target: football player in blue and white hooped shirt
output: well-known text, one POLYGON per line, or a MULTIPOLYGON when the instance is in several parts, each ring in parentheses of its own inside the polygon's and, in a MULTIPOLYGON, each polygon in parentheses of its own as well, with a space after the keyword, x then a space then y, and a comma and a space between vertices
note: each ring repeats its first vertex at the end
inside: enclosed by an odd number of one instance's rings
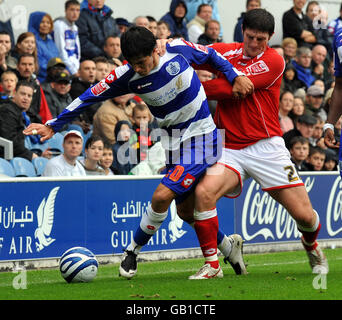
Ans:
MULTIPOLYGON (((167 53, 160 58, 153 33, 142 27, 132 27, 121 36, 121 50, 129 64, 116 68, 103 80, 89 89, 76 99, 55 119, 48 122, 46 126, 35 124, 25 130, 25 134, 39 133, 44 139, 50 138, 54 132, 62 130, 63 126, 84 111, 89 105, 129 93, 135 93, 143 99, 156 119, 162 132, 161 140, 168 153, 167 173, 153 194, 151 204, 144 215, 134 236, 134 241, 126 248, 120 268, 120 274, 130 279, 137 272, 136 257, 141 249, 157 231, 167 216, 168 208, 172 201, 176 200, 178 214, 186 216, 193 213, 195 204, 192 191, 207 168, 214 164, 220 155, 221 141, 209 110, 204 90, 191 64, 209 64, 224 74, 229 82, 240 88, 242 96, 253 91, 253 85, 223 57, 214 50, 178 39, 167 45, 167 53)), ((195 229, 207 264, 216 263, 217 268, 212 268, 206 278, 223 276, 217 257, 217 239, 218 227, 217 216, 208 216, 204 213, 195 217, 195 229), (211 236, 210 242, 207 235, 211 236)))
POLYGON ((341 143, 342 135, 339 143, 335 140, 334 133, 334 126, 342 114, 342 29, 339 29, 334 37, 333 48, 334 55, 335 77, 335 86, 332 95, 327 120, 323 127, 324 133, 324 140, 326 145, 331 148, 339 148, 339 167, 341 178, 342 176, 342 150, 341 143))

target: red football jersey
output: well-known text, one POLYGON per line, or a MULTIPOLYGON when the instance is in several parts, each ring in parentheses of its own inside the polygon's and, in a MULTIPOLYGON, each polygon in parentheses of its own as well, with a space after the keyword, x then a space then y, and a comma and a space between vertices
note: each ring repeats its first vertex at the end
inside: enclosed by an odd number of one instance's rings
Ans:
POLYGON ((225 145, 227 148, 240 149, 253 144, 262 139, 269 138, 275 136, 282 136, 282 133, 279 122, 279 105, 280 87, 285 66, 285 61, 275 50, 269 47, 261 54, 253 58, 243 56, 243 43, 234 43, 230 44, 220 43, 210 45, 225 57, 237 69, 247 75, 249 79, 253 82, 255 89, 254 93, 243 99, 237 100, 233 98, 232 91, 232 86, 223 76, 219 74, 217 79, 212 80, 202 83, 209 100, 218 100, 215 118, 215 122, 218 128, 225 129, 225 145))

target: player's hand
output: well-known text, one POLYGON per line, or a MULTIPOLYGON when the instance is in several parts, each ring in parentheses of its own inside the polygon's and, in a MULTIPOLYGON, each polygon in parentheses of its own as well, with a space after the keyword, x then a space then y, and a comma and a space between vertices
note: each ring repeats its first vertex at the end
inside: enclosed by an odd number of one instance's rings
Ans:
POLYGON ((166 45, 174 40, 171 38, 169 39, 158 39, 156 40, 157 44, 157 46, 156 48, 159 55, 159 56, 163 56, 166 52, 166 45))
POLYGON ((244 98, 248 95, 253 93, 254 91, 254 86, 252 82, 248 77, 244 76, 239 76, 235 78, 233 86, 233 96, 236 98, 244 98))
POLYGON ((22 132, 26 135, 40 135, 41 137, 41 142, 43 142, 51 138, 54 134, 55 133, 51 127, 36 123, 32 123, 22 132))
POLYGON ((336 143, 336 141, 333 130, 329 129, 326 129, 324 136, 324 143, 325 143, 327 147, 332 148, 339 148, 339 143, 336 143))

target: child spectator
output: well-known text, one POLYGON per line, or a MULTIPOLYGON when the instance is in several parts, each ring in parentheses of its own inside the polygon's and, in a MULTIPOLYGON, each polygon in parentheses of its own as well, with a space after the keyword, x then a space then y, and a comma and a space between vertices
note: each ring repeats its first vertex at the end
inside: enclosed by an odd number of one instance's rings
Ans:
POLYGON ((323 149, 319 147, 312 147, 310 150, 310 151, 309 155, 307 159, 307 163, 311 166, 311 170, 314 171, 322 171, 325 161, 326 155, 323 149))
POLYGON ((97 57, 92 60, 95 62, 96 68, 96 82, 98 82, 106 78, 106 77, 110 72, 108 59, 104 57, 97 57))
POLYGON ((6 102, 13 97, 17 83, 18 83, 18 78, 14 72, 9 70, 2 73, 1 78, 1 83, 2 89, 0 103, 6 102))
POLYGON ((137 141, 135 147, 137 151, 137 155, 138 163, 146 159, 147 155, 148 148, 154 145, 155 141, 152 141, 150 134, 152 130, 157 127, 152 123, 152 116, 146 104, 137 104, 133 109, 133 129, 136 133, 137 141))
POLYGON ((323 126, 325 122, 324 122, 320 116, 315 116, 316 120, 317 118, 317 123, 314 125, 313 132, 312 136, 309 139, 311 145, 315 147, 316 146, 320 147, 320 148, 324 149, 328 148, 325 145, 323 135, 323 126))
POLYGON ((309 154, 309 143, 308 139, 302 136, 296 136, 291 139, 289 146, 289 148, 291 156, 291 160, 294 164, 297 171, 310 171, 309 167, 305 161, 307 158, 309 154))
POLYGON ((284 74, 281 86, 282 91, 289 91, 293 93, 293 94, 300 88, 304 88, 307 86, 302 81, 298 79, 298 75, 296 69, 292 63, 287 63, 284 72, 284 74))
POLYGON ((126 121, 118 121, 115 127, 115 134, 116 142, 113 146, 113 155, 114 159, 112 169, 113 167, 114 174, 123 175, 127 175, 133 168, 137 163, 136 151, 132 148, 130 140, 132 136, 133 131, 130 122, 126 121))
POLYGON ((105 171, 100 165, 100 160, 102 159, 103 155, 104 142, 102 138, 99 136, 95 136, 93 135, 87 139, 85 146, 85 158, 80 160, 80 161, 84 168, 87 175, 105 175, 105 171))
POLYGON ((114 173, 111 168, 114 160, 112 146, 107 142, 104 143, 103 152, 103 156, 99 163, 104 170, 105 171, 105 175, 114 175, 114 173))
POLYGON ((59 52, 60 56, 65 63, 71 75, 76 75, 80 65, 81 51, 80 42, 78 34, 78 28, 75 22, 79 19, 80 13, 80 3, 76 0, 69 0, 65 2, 65 17, 62 17, 55 20, 54 35, 54 39, 59 52))
POLYGON ((325 151, 326 156, 325 160, 323 170, 328 171, 337 171, 338 169, 338 155, 333 150, 329 149, 328 149, 326 150, 325 151))
POLYGON ((160 20, 157 24, 157 38, 160 39, 168 39, 171 35, 171 31, 168 23, 164 21, 160 20))

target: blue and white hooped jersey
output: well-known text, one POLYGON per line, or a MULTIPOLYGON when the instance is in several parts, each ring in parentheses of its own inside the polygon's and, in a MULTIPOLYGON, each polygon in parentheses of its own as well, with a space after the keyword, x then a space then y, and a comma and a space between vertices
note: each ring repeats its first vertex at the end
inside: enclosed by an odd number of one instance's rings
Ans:
POLYGON ((334 60, 334 66, 335 70, 334 75, 337 77, 342 77, 342 29, 339 29, 335 35, 334 38, 333 46, 334 60))
POLYGON ((167 45, 167 51, 165 55, 159 58, 159 63, 147 76, 139 76, 129 64, 116 68, 106 78, 90 88, 74 101, 56 118, 47 123, 57 132, 68 122, 84 111, 86 107, 94 103, 129 93, 134 93, 143 99, 156 119, 160 128, 170 137, 177 137, 174 142, 178 144, 192 137, 212 132, 216 128, 210 113, 204 90, 191 64, 208 64, 225 74, 226 78, 232 83, 235 77, 242 74, 237 70, 221 55, 211 48, 178 39, 167 45))

